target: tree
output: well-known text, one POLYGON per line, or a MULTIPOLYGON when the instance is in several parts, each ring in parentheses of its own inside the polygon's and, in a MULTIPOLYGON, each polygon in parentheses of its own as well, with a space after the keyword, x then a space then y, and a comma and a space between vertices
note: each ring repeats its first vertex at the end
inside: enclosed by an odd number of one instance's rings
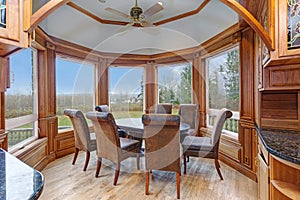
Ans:
POLYGON ((228 51, 226 61, 223 66, 220 66, 220 69, 224 70, 225 73, 224 78, 225 83, 224 85, 226 93, 227 105, 225 106, 235 111, 239 111, 239 76, 239 53, 238 48, 234 50, 229 52, 228 51))
POLYGON ((191 103, 191 98, 192 94, 191 85, 192 74, 191 71, 192 67, 190 63, 189 62, 183 69, 180 74, 181 80, 179 86, 178 95, 179 99, 179 103, 191 103))

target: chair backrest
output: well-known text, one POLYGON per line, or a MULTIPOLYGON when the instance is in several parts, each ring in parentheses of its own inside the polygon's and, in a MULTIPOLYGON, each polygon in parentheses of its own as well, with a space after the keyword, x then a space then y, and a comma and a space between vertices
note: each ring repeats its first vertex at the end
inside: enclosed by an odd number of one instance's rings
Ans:
POLYGON ((97 149, 97 153, 99 157, 108 159, 114 162, 117 162, 120 151, 120 140, 118 135, 118 131, 116 123, 112 113, 104 112, 89 112, 86 114, 87 118, 91 120, 93 124, 96 137, 97 149))
POLYGON ((172 114, 172 104, 170 103, 164 103, 160 104, 157 104, 155 109, 155 113, 158 114, 172 114))
POLYGON ((178 113, 180 117, 182 123, 183 122, 189 124, 191 129, 195 129, 198 128, 199 121, 198 112, 199 107, 198 104, 180 104, 179 108, 179 112, 178 113))
POLYGON ((181 161, 180 148, 180 128, 179 130, 180 122, 180 117, 177 115, 171 115, 149 114, 143 114, 142 121, 144 125, 145 151, 146 170, 155 169, 169 171, 180 172, 181 161))
POLYGON ((71 109, 67 109, 65 110, 64 111, 64 115, 68 116, 70 119, 72 123, 74 129, 75 143, 75 147, 82 148, 86 150, 91 151, 90 146, 91 148, 91 144, 90 139, 91 141, 90 135, 89 128, 85 118, 83 114, 80 110, 71 109))
POLYGON ((223 126, 227 118, 230 118, 232 116, 232 112, 229 110, 225 108, 222 108, 218 113, 216 118, 215 119, 215 120, 212 132, 211 141, 214 146, 219 140, 222 132, 222 130, 223 126))
POLYGON ((101 112, 110 112, 109 106, 107 105, 97 105, 95 108, 96 111, 101 112))

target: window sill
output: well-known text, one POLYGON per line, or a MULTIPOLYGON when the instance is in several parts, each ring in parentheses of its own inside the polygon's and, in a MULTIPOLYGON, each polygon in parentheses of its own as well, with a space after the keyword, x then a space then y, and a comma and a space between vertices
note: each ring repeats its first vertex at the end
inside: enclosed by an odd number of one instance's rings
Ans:
POLYGON ((48 142, 46 141, 48 141, 46 137, 42 138, 36 139, 27 144, 22 146, 18 148, 15 148, 12 150, 8 152, 10 153, 18 158, 24 157, 24 156, 30 152, 31 152, 36 149, 43 145, 46 145, 44 144, 48 142))

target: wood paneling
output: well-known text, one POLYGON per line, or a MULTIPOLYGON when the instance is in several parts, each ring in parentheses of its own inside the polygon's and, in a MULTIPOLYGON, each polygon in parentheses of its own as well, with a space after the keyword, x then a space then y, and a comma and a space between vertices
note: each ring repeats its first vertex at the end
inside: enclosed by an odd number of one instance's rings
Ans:
POLYGON ((255 121, 254 120, 254 66, 254 60, 253 62, 254 54, 254 34, 253 30, 249 29, 246 29, 246 30, 242 32, 242 38, 240 44, 240 99, 240 118, 244 120, 248 120, 251 122, 255 121))
POLYGON ((75 142, 73 130, 69 129, 69 130, 62 132, 64 133, 59 133, 55 138, 55 146, 56 158, 59 158, 65 156, 74 152, 75 148, 75 142))
POLYGON ((15 156, 30 166, 34 168, 36 168, 39 164, 42 161, 46 159, 47 159, 47 139, 46 137, 41 139, 36 140, 28 145, 26 146, 22 149, 13 154, 15 156))
POLYGON ((264 73, 263 71, 264 77, 263 76, 264 81, 264 89, 267 90, 283 90, 296 89, 300 89, 300 69, 299 64, 295 65, 288 65, 276 66, 268 67, 264 68, 264 73))
POLYGON ((297 103, 298 99, 298 93, 296 92, 279 92, 277 93, 263 93, 262 95, 261 104, 262 114, 262 118, 279 119, 298 119, 298 107, 297 103))

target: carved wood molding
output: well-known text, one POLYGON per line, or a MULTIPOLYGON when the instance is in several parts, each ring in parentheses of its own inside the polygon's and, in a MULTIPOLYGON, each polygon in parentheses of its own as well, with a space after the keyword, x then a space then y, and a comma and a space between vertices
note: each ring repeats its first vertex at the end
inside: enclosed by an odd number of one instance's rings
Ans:
POLYGON ((237 1, 233 0, 221 0, 221 2, 222 2, 229 7, 239 14, 250 26, 260 37, 262 39, 269 51, 273 51, 274 50, 274 46, 270 37, 267 32, 266 32, 262 26, 250 12, 239 3, 237 1))

